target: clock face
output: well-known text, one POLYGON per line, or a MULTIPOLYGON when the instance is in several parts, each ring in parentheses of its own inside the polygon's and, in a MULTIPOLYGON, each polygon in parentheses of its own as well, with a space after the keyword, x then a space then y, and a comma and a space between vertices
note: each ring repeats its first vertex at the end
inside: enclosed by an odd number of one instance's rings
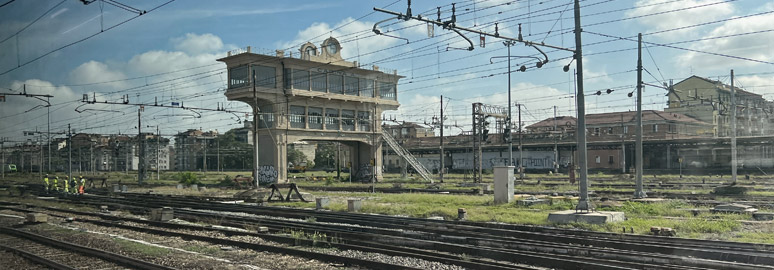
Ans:
POLYGON ((337 53, 338 45, 332 42, 327 45, 327 49, 330 54, 335 54, 337 53))

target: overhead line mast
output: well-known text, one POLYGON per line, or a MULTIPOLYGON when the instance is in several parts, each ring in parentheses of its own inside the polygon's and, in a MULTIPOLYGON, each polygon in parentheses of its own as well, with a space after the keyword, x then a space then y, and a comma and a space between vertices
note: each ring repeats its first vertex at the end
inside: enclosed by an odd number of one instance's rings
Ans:
MULTIPOLYGON (((536 66, 540 67, 548 62, 548 57, 539 47, 551 48, 562 51, 573 52, 573 59, 570 61, 576 61, 577 83, 577 92, 576 105, 578 113, 577 130, 578 130, 577 145, 579 152, 578 162, 580 166, 580 198, 575 211, 592 211, 593 207, 588 197, 588 175, 586 137, 585 132, 586 128, 585 119, 585 103, 583 90, 582 46, 581 38, 580 7, 579 0, 574 0, 574 19, 575 25, 574 30, 576 47, 572 49, 526 40, 520 35, 516 38, 500 35, 497 24, 495 24, 495 33, 490 33, 479 30, 458 26, 456 24, 456 11, 455 4, 452 4, 452 14, 450 20, 446 21, 442 21, 440 8, 438 8, 437 15, 437 19, 433 20, 421 17, 421 15, 413 16, 411 10, 411 1, 408 0, 408 6, 405 14, 379 8, 372 8, 376 11, 396 16, 396 19, 406 21, 415 20, 442 27, 444 29, 454 31, 469 43, 467 50, 471 51, 474 49, 473 42, 468 38, 463 35, 460 31, 478 34, 483 37, 486 36, 522 43, 537 50, 543 55, 545 59, 538 62, 536 66)), ((378 35, 382 34, 376 27, 379 23, 373 26, 373 31, 378 35)), ((568 72, 571 64, 567 64, 562 70, 568 72)), ((522 66, 519 70, 526 71, 526 66, 522 66)))

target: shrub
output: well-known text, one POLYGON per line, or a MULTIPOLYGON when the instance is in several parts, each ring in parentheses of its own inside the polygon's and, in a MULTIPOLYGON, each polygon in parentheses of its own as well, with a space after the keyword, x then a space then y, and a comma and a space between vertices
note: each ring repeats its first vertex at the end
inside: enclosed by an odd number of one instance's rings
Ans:
POLYGON ((176 177, 179 183, 183 184, 188 185, 200 184, 201 183, 198 178, 197 175, 191 172, 180 172, 182 173, 178 173, 176 177))

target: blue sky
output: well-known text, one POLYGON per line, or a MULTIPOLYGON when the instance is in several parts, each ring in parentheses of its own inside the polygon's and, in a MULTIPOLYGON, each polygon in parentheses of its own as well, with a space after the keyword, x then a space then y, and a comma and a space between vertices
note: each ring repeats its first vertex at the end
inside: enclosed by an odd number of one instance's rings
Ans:
MULTIPOLYGON (((395 70, 404 77, 398 87, 399 110, 384 114, 399 120, 424 122, 438 115, 440 95, 444 95, 449 123, 457 123, 461 128, 449 128, 450 134, 469 129, 471 102, 505 106, 507 102, 507 67, 503 59, 489 59, 508 54, 501 41, 487 37, 485 47, 479 47, 477 35, 465 35, 477 45, 473 51, 448 49, 467 46, 465 40, 450 31, 435 28, 435 37, 429 39, 425 23, 390 20, 381 30, 408 40, 373 35, 369 30, 375 22, 390 18, 387 14, 373 12, 373 6, 405 13, 407 1, 175 1, 107 31, 100 32, 136 15, 127 11, 98 1, 86 6, 73 0, 15 1, 0 9, 0 40, 9 39, 0 44, 0 74, 0 92, 18 92, 26 84, 28 93, 53 94, 51 130, 61 131, 70 123, 76 131, 107 133, 136 133, 136 108, 121 106, 83 106, 94 110, 76 113, 81 95, 96 93, 99 99, 116 101, 128 94, 132 102, 179 101, 188 105, 215 108, 219 102, 235 110, 249 111, 244 103, 226 101, 222 91, 225 86, 225 65, 215 61, 229 50, 249 46, 265 50, 284 49, 296 51, 302 42, 320 43, 331 35, 342 42, 342 54, 348 60, 395 70), (91 38, 30 62, 34 59, 63 46, 95 34, 91 38)), ((728 82, 730 68, 738 74, 735 83, 770 99, 774 98, 774 29, 770 24, 774 19, 774 2, 760 0, 637 0, 582 0, 583 44, 586 94, 609 88, 615 90, 612 94, 586 97, 589 113, 633 110, 635 101, 625 95, 635 89, 636 42, 601 36, 597 34, 630 38, 641 32, 650 44, 643 53, 646 81, 656 84, 697 75, 728 82), (704 52, 754 59, 758 62, 708 54, 704 52), (655 44, 669 44, 694 51, 661 47, 655 44)), ((572 4, 569 0, 523 1, 478 0, 457 2, 458 25, 493 32, 496 21, 502 35, 516 36, 519 22, 525 39, 568 48, 574 48, 572 4)), ((561 68, 569 62, 570 53, 545 49, 550 61, 541 69, 534 68, 534 59, 513 59, 514 71, 522 62, 529 67, 527 72, 512 72, 512 99, 527 106, 522 117, 527 125, 553 115, 552 106, 557 106, 560 115, 574 115, 572 72, 564 73, 561 68)), ((201 119, 184 110, 147 108, 142 125, 160 126, 163 134, 172 134, 190 128, 225 131, 240 126, 235 116, 221 113, 202 113, 201 119)), ((24 113, 41 102, 31 99, 9 96, 6 103, 0 103, 0 137, 20 138, 23 130, 46 130, 46 110, 40 108, 24 113)), ((451 1, 415 1, 412 7, 413 13, 435 18, 436 6, 442 6, 444 21, 450 16, 451 1)), ((662 109, 666 103, 663 90, 647 86, 643 100, 646 109, 662 109)), ((167 1, 121 1, 141 10, 150 10, 167 1)), ((512 55, 536 55, 536 49, 517 44, 511 48, 512 55)))

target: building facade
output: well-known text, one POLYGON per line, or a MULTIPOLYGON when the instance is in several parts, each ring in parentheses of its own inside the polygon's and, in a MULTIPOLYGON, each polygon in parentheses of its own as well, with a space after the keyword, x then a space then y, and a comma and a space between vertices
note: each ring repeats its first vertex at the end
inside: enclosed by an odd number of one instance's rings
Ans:
POLYGON ((250 104, 257 113, 258 144, 262 147, 259 152, 259 175, 255 177, 262 183, 283 182, 287 180, 287 145, 300 141, 336 141, 347 145, 352 149, 349 160, 357 174, 357 179, 381 179, 381 170, 373 169, 381 166, 381 115, 383 111, 398 109, 397 84, 400 77, 396 71, 388 72, 376 66, 362 67, 356 62, 347 61, 341 57, 341 44, 334 38, 328 38, 318 47, 310 42, 301 46, 298 54, 279 50, 271 54, 256 53, 249 48, 229 52, 227 57, 217 60, 226 63, 228 72, 228 88, 225 94, 229 100, 237 100, 250 104))
MULTIPOLYGON (((717 137, 727 137, 731 135, 731 110, 734 109, 731 104, 731 86, 722 82, 696 76, 692 76, 672 86, 673 90, 668 93, 668 107, 665 111, 687 115, 713 125, 712 134, 717 137)), ((736 136, 762 136, 774 131, 772 123, 772 113, 774 109, 774 103, 764 99, 761 95, 746 91, 735 86, 735 92, 737 123, 736 136)))

